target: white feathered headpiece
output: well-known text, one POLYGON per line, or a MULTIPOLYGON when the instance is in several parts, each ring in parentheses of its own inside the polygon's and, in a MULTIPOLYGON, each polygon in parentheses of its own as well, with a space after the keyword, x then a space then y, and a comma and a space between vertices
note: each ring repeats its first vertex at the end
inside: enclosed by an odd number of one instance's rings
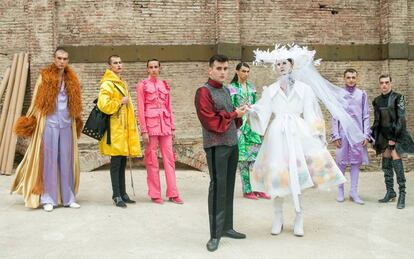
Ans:
POLYGON ((294 63, 293 69, 298 70, 302 68, 311 64, 316 65, 320 64, 321 59, 314 61, 314 57, 316 52, 315 50, 310 51, 307 47, 301 47, 295 44, 290 44, 282 46, 279 44, 275 44, 275 49, 271 51, 269 49, 265 51, 257 49, 258 50, 253 51, 255 55, 255 61, 253 62, 255 65, 259 65, 268 63, 272 64, 273 69, 278 60, 293 59, 294 63))
POLYGON ((341 88, 334 85, 320 75, 315 66, 320 64, 320 59, 314 61, 314 58, 316 51, 311 51, 304 47, 294 44, 283 46, 275 44, 275 49, 271 51, 265 51, 257 49, 254 53, 256 61, 252 62, 256 65, 272 64, 274 70, 277 61, 290 58, 294 60, 293 70, 290 76, 294 79, 302 82, 310 86, 316 96, 326 107, 333 117, 341 122, 341 126, 344 130, 347 138, 352 145, 361 143, 365 139, 364 135, 359 127, 347 112, 348 104, 347 100, 345 99, 346 91, 341 88))

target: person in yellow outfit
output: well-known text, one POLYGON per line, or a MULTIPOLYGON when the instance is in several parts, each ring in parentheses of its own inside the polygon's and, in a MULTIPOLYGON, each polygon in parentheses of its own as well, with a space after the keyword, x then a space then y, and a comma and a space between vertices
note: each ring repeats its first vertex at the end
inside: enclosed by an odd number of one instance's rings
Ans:
POLYGON ((104 135, 99 143, 100 152, 105 155, 111 156, 110 172, 113 194, 112 199, 117 207, 127 208, 126 203, 135 203, 135 201, 131 200, 126 192, 125 179, 126 157, 138 157, 142 156, 139 136, 133 108, 132 100, 129 94, 127 84, 121 79, 120 75, 123 69, 121 58, 117 55, 113 55, 108 58, 108 68, 100 82, 101 83, 97 105, 103 113, 110 115, 110 144, 107 143, 107 131, 104 135))

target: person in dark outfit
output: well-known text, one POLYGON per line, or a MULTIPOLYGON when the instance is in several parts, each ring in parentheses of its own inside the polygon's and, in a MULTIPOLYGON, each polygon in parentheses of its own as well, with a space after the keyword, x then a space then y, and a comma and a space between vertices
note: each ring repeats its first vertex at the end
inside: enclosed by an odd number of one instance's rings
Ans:
POLYGON ((229 90, 223 84, 228 73, 228 57, 221 55, 213 55, 209 61, 209 78, 207 82, 197 90, 195 97, 195 104, 198 117, 202 126, 203 142, 203 146, 206 153, 207 160, 210 177, 208 203, 210 230, 210 239, 207 244, 208 251, 215 251, 218 247, 221 236, 239 239, 246 238, 246 235, 236 232, 233 228, 233 204, 235 177, 238 161, 238 150, 237 127, 240 127, 242 122, 241 118, 246 112, 246 107, 244 106, 235 109, 232 104, 229 90))
POLYGON ((396 194, 393 187, 394 183, 393 174, 393 168, 396 174, 399 187, 399 194, 397 208, 402 210, 405 206, 405 197, 406 191, 404 170, 402 161, 400 156, 404 154, 414 153, 414 142, 410 135, 406 129, 405 106, 405 100, 403 95, 392 90, 392 78, 388 75, 381 75, 379 78, 379 83, 381 94, 373 100, 374 114, 374 123, 372 127, 372 132, 374 140, 374 148, 377 154, 382 154, 382 168, 384 172, 386 191, 384 198, 379 200, 380 204, 395 200, 396 194))

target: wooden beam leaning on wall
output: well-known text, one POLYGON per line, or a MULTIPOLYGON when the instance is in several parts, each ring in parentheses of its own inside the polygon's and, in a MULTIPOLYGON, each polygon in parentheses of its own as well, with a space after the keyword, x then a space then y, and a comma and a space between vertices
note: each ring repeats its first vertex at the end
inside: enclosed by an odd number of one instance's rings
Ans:
POLYGON ((18 92, 17 96, 16 105, 14 112, 9 115, 14 119, 10 118, 12 122, 12 126, 10 130, 11 138, 9 148, 8 157, 6 161, 6 165, 5 169, 4 174, 8 175, 12 174, 16 148, 17 142, 17 135, 12 132, 15 124, 17 120, 21 115, 23 108, 24 99, 25 95, 28 75, 29 68, 29 64, 28 59, 29 57, 27 53, 25 53, 23 62, 22 71, 18 87, 18 92))
POLYGON ((0 99, 1 101, 2 97, 7 85, 10 73, 10 67, 7 68, 1 83, 0 86, 0 99))
POLYGON ((15 122, 20 115, 22 110, 24 97, 28 75, 28 54, 20 53, 14 55, 12 64, 7 81, 7 90, 4 103, 3 103, 0 120, 0 174, 10 175, 12 172, 16 146, 17 138, 12 131, 15 122))
POLYGON ((13 58, 9 79, 7 85, 6 95, 4 101, 2 108, 2 110, 0 120, 0 174, 4 174, 3 173, 1 169, 2 165, 2 160, 4 153, 8 151, 7 150, 5 146, 5 141, 2 140, 5 139, 5 134, 7 137, 10 136, 5 133, 7 124, 7 117, 10 104, 11 97, 12 95, 13 87, 12 87, 15 79, 16 69, 18 61, 18 54, 15 54, 13 58))

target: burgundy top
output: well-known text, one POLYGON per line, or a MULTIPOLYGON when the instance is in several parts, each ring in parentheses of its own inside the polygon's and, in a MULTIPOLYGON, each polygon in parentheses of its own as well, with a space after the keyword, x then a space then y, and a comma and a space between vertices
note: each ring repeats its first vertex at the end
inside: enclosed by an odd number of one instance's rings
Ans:
MULTIPOLYGON (((206 129, 213 132, 218 133, 222 133, 226 132, 229 128, 232 120, 235 120, 236 126, 238 129, 242 124, 242 119, 237 117, 237 113, 234 109, 232 112, 228 112, 225 110, 216 110, 214 104, 212 97, 209 90, 205 87, 200 87, 196 93, 195 103, 197 114, 202 125, 206 129)), ((217 82, 209 78, 208 84, 215 88, 219 88, 224 87, 223 84, 217 82)))

